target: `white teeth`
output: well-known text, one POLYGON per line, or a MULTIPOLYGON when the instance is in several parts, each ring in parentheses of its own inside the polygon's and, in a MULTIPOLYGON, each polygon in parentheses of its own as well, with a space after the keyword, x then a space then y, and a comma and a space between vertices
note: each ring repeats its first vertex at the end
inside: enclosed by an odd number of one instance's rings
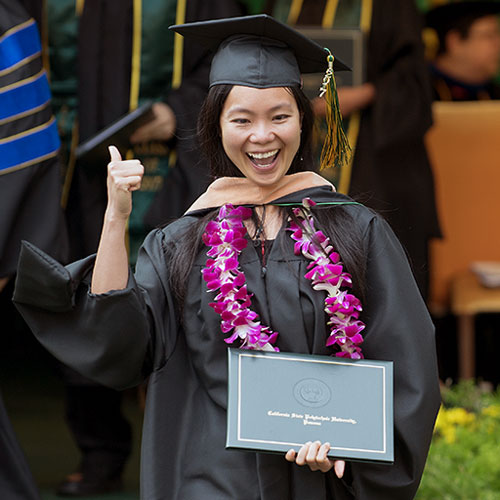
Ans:
POLYGON ((251 157, 257 159, 264 159, 269 158, 275 155, 279 152, 279 148, 275 150, 264 153, 246 153, 251 157))

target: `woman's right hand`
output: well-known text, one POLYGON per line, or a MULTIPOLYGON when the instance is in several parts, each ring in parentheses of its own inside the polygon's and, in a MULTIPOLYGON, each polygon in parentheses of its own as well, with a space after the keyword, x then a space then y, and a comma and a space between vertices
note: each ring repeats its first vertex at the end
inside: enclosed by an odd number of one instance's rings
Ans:
POLYGON ((144 172, 144 168, 139 160, 123 160, 118 149, 114 146, 109 146, 109 150, 111 158, 108 167, 107 185, 108 197, 107 215, 112 218, 127 219, 132 211, 132 192, 140 189, 142 179, 144 172))
POLYGON ((311 442, 309 441, 302 446, 298 453, 293 449, 291 449, 285 454, 286 461, 293 462, 300 466, 308 465, 311 471, 319 471, 326 473, 333 468, 337 477, 340 479, 343 477, 345 469, 345 461, 341 460, 336 460, 330 459, 327 455, 330 449, 330 444, 326 443, 322 444, 320 441, 311 442))

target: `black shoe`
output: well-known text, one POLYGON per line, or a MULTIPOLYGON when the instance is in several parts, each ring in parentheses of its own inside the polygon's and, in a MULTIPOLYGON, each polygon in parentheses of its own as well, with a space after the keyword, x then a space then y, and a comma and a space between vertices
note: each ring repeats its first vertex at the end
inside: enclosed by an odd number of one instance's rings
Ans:
POLYGON ((58 496, 75 497, 83 497, 117 492, 121 491, 123 486, 121 478, 109 479, 98 479, 85 477, 82 473, 78 472, 67 476, 63 482, 57 488, 56 493, 58 496))

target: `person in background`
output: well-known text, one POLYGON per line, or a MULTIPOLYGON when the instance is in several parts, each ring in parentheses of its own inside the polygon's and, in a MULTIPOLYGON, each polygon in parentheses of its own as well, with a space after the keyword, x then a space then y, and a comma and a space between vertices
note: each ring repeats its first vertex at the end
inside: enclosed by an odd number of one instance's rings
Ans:
POLYGON ((60 142, 57 132, 57 124, 52 111, 50 91, 46 73, 42 64, 40 37, 37 24, 19 1, 10 2, 2 0, 0 4, 1 11, 0 54, 0 207, 2 215, 2 223, 0 227, 0 292, 15 273, 22 239, 33 239, 38 245, 58 255, 64 261, 67 242, 63 216, 60 205, 61 187, 61 169, 58 157, 60 142))
MULTIPOLYGON (((500 99, 500 85, 494 80, 500 69, 500 28, 499 24, 500 2, 490 1, 456 1, 430 9, 426 14, 426 30, 425 37, 428 48, 434 100, 448 102, 486 101, 500 99)), ((497 386, 500 382, 496 355, 487 353, 495 353, 499 350, 498 331, 500 327, 498 314, 484 314, 476 319, 476 342, 486 354, 477 365, 476 378, 497 386)), ((458 381, 456 318, 450 311, 447 315, 438 315, 434 318, 436 326, 436 336, 440 374, 443 380, 458 381)))
POLYGON ((431 76, 435 100, 446 101, 468 101, 500 99, 500 85, 494 81, 500 69, 500 28, 499 24, 500 2, 492 1, 465 1, 446 4, 429 10, 426 15, 426 25, 435 31, 437 38, 437 52, 430 65, 431 76))
MULTIPOLYGON (((42 64, 40 37, 37 24, 19 0, 0 0, 0 211, 1 215, 0 234, 0 289, 2 304, 2 312, 10 311, 12 306, 8 292, 10 284, 16 272, 18 258, 22 239, 37 241, 38 246, 58 255, 60 259, 65 260, 66 234, 60 202, 61 190, 61 170, 58 155, 60 143, 51 106, 51 97, 47 76, 42 64)), ((7 500, 39 500, 39 494, 27 462, 15 436, 0 393, 0 498, 7 500)), ((9 344, 7 336, 15 332, 3 313, 2 318, 3 342, 9 344)))
MULTIPOLYGON (((266 12, 298 28, 308 26, 361 29, 366 37, 365 66, 366 83, 358 86, 339 88, 339 100, 346 130, 354 150, 353 162, 341 171, 325 172, 333 180, 340 192, 347 193, 385 216, 408 253, 413 272, 423 297, 427 298, 429 283, 428 251, 430 239, 441 236, 435 200, 433 175, 424 144, 424 135, 432 123, 431 102, 431 87, 425 61, 421 33, 422 20, 413 0, 342 0, 335 2, 324 0, 267 0, 266 12)), ((315 112, 320 116, 324 115, 323 102, 315 101, 315 112)))
MULTIPOLYGON (((200 163, 195 141, 196 118, 207 89, 210 60, 208 51, 189 42, 185 43, 164 27, 177 22, 238 15, 244 12, 236 0, 207 1, 203 0, 27 0, 36 8, 43 22, 42 29, 46 58, 62 144, 62 156, 66 165, 62 202, 66 210, 72 260, 96 251, 106 205, 106 171, 101 165, 83 165, 76 160, 76 147, 115 120, 148 101, 153 101, 154 119, 131 135, 131 154, 141 159, 146 169, 142 189, 134 193, 134 208, 126 231, 131 265, 135 263, 139 246, 147 232, 157 225, 179 216, 209 183, 208 173, 200 163)), ((58 485, 57 493, 66 496, 86 496, 121 490, 124 468, 131 451, 132 441, 131 428, 121 409, 122 393, 103 387, 63 365, 61 369, 66 388, 66 416, 69 428, 81 453, 80 465, 58 485)))

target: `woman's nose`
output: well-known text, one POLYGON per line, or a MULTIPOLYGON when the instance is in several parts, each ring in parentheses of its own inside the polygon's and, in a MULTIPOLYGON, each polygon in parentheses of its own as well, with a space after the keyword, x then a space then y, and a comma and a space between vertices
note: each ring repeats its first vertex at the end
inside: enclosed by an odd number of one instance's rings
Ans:
POLYGON ((260 143, 264 143, 271 142, 274 138, 274 133, 272 128, 269 124, 263 123, 258 123, 253 127, 252 132, 250 138, 251 142, 260 143))

